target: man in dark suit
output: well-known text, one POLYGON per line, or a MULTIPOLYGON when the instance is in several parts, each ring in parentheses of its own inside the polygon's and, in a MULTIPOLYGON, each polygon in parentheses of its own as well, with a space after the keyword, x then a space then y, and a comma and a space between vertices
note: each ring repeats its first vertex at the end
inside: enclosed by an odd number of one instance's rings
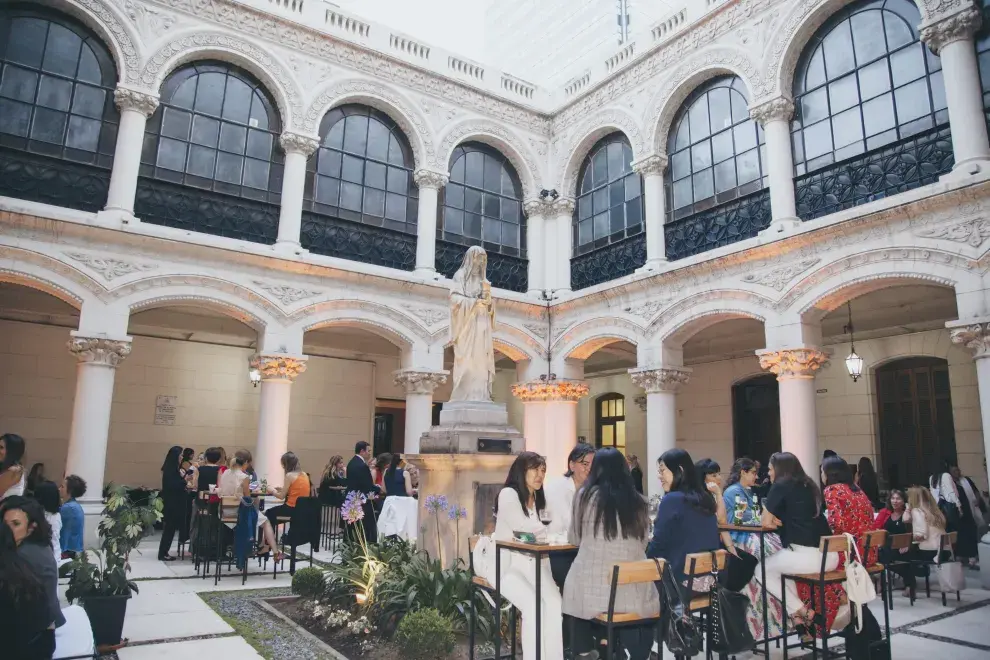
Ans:
POLYGON ((362 494, 369 498, 363 508, 364 513, 363 524, 365 536, 368 543, 377 543, 377 524, 372 503, 370 498, 379 494, 381 490, 374 483, 367 461, 370 456, 370 443, 361 441, 355 444, 355 455, 348 464, 346 470, 346 486, 348 493, 357 492, 362 494))

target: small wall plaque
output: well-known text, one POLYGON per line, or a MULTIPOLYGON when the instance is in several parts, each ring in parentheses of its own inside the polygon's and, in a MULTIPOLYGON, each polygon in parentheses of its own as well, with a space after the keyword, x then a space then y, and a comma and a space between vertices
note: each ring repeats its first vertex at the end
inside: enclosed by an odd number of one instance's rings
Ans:
POLYGON ((500 439, 478 438, 478 453, 484 453, 505 454, 507 455, 512 453, 511 439, 500 439))
POLYGON ((159 395, 156 400, 154 421, 154 425, 175 425, 177 404, 177 396, 171 395, 159 395))

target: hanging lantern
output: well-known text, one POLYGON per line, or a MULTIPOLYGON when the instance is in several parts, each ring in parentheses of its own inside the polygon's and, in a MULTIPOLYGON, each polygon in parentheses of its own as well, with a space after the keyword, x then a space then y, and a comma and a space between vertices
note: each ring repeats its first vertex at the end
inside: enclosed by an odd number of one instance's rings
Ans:
POLYGON ((853 332, 853 325, 851 311, 851 302, 847 302, 848 316, 848 323, 844 329, 849 334, 851 354, 845 360, 847 371, 854 382, 858 381, 862 374, 864 360, 856 353, 855 348, 853 332))

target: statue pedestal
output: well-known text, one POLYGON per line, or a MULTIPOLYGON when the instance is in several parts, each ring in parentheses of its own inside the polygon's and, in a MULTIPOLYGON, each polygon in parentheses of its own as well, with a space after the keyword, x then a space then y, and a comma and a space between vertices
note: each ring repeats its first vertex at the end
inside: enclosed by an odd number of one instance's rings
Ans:
POLYGON ((454 402, 445 404, 440 413, 440 425, 421 435, 420 448, 421 454, 470 454, 475 453, 513 455, 523 450, 525 443, 523 435, 516 429, 508 424, 508 416, 505 404, 489 402, 454 402))

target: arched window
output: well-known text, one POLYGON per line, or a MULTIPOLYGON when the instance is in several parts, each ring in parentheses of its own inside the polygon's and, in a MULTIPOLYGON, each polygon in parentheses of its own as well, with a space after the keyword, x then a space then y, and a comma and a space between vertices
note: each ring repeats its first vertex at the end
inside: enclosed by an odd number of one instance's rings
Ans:
POLYGON ((625 454, 626 449, 625 399, 623 395, 616 393, 610 393, 596 398, 596 444, 598 448, 613 447, 625 454))
POLYGON ((918 26, 921 21, 919 10, 911 0, 874 0, 851 4, 835 14, 816 33, 799 61, 794 87, 796 109, 793 124, 793 142, 796 172, 800 175, 873 150, 909 137, 948 121, 940 61, 919 39, 918 26))
POLYGON ((320 127, 321 145, 314 157, 309 159, 305 195, 306 207, 317 213, 416 234, 418 190, 412 178, 414 163, 409 142, 396 123, 384 113, 366 106, 352 104, 334 108, 324 116, 320 127))
POLYGON ((142 174, 148 177, 273 203, 279 201, 282 183, 283 155, 276 143, 281 130, 279 114, 270 95, 252 75, 232 65, 221 62, 198 62, 182 68, 170 75, 162 87, 159 107, 148 122, 142 157, 142 174))
POLYGON ((521 206, 521 186, 515 170, 504 156, 494 149, 481 143, 469 142, 456 147, 451 158, 449 184, 444 187, 439 222, 441 239, 466 245, 482 245, 487 250, 514 256, 525 256, 525 221, 521 206))
POLYGON ((108 50, 92 32, 72 19, 41 9, 13 6, 0 10, 0 145, 17 149, 105 167, 111 167, 119 115, 112 98, 116 77, 114 63, 108 50))
POLYGON ((577 206, 573 221, 574 255, 583 254, 643 232, 643 206, 641 176, 632 170, 633 153, 628 140, 622 133, 616 132, 605 137, 592 147, 579 170, 577 206))
POLYGON ((766 176, 766 160, 763 130, 749 115, 747 90, 742 80, 735 76, 723 76, 711 80, 694 91, 679 111, 672 128, 668 142, 669 164, 665 178, 667 190, 668 221, 678 220, 764 188, 768 183, 766 176))
POLYGON ((983 98, 984 111, 990 124, 990 0, 979 0, 978 4, 981 9, 983 20, 979 31, 976 36, 976 46, 983 98))

